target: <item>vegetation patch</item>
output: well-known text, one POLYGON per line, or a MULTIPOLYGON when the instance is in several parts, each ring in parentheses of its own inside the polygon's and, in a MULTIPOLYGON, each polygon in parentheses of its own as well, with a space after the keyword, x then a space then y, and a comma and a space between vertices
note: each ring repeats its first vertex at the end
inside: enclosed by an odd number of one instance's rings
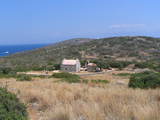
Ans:
POLYGON ((110 82, 107 80, 91 80, 92 83, 98 83, 96 84, 100 83, 104 84, 108 84, 110 82))
POLYGON ((90 58, 86 57, 82 57, 85 56, 93 56, 93 58, 98 58, 105 62, 103 63, 99 62, 97 63, 99 67, 104 68, 113 67, 117 67, 121 69, 126 66, 127 60, 131 61, 132 59, 129 58, 135 58, 132 60, 140 60, 144 61, 151 60, 158 60, 159 63, 160 56, 159 52, 160 44, 160 40, 159 38, 155 38, 139 36, 134 36, 136 37, 117 37, 97 39, 77 39, 66 41, 61 42, 47 47, 27 52, 24 52, 1 58, 0 61, 0 65, 1 67, 6 66, 8 66, 15 69, 19 71, 34 70, 48 70, 59 69, 60 65, 57 65, 65 58, 69 59, 78 58, 81 60, 90 60, 90 58), (112 62, 106 62, 106 60, 110 60, 112 62), (121 61, 115 61, 120 58, 121 61), (107 65, 110 64, 109 66, 107 65))
POLYGON ((158 61, 147 61, 145 62, 139 62, 135 63, 135 68, 143 68, 141 69, 145 68, 148 68, 154 70, 158 72, 160 72, 160 62, 158 61))
POLYGON ((129 87, 136 88, 140 88, 144 89, 151 88, 155 88, 160 87, 160 73, 152 72, 146 72, 142 73, 138 73, 131 75, 131 77, 129 83, 129 87))
POLYGON ((4 68, 0 68, 0 78, 11 78, 16 76, 16 71, 12 70, 11 68, 3 67, 4 68))
POLYGON ((31 81, 32 80, 32 76, 23 74, 18 74, 18 76, 16 71, 11 69, 12 68, 0 68, 0 78, 15 78, 19 81, 31 81))
POLYGON ((132 64, 132 62, 126 61, 122 61, 108 60, 97 59, 95 60, 90 61, 92 62, 96 64, 98 64, 96 65, 100 68, 106 69, 111 68, 115 68, 122 69, 126 67, 130 64, 132 64))
POLYGON ((120 74, 115 74, 113 75, 125 77, 126 76, 127 77, 132 75, 132 73, 118 73, 120 74))
POLYGON ((0 88, 0 120, 27 120, 27 115, 26 106, 20 102, 18 98, 17 98, 15 94, 9 93, 6 89, 2 88, 0 88))
POLYGON ((57 78, 61 78, 62 80, 62 81, 70 83, 80 83, 81 81, 80 77, 77 75, 65 72, 61 72, 63 73, 54 73, 52 76, 52 77, 57 78))
MULTIPOLYGON (((71 83, 87 83, 85 84, 89 83, 89 81, 90 80, 81 79, 79 75, 78 77, 78 75, 65 72, 61 72, 63 73, 54 73, 52 76, 52 77, 57 78, 61 78, 62 80, 60 81, 71 83)), ((105 84, 110 82, 107 80, 91 80, 90 82, 92 83, 98 83, 96 84, 101 83, 105 84)))
POLYGON ((32 79, 32 77, 28 75, 22 74, 20 74, 16 76, 17 80, 20 81, 31 81, 32 79))

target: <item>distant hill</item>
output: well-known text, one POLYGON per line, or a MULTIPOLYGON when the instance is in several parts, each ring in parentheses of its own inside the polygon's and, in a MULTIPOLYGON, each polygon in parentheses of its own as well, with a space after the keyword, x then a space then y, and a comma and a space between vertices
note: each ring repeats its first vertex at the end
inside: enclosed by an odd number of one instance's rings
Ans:
POLYGON ((139 36, 131 37, 128 36, 124 37, 116 37, 108 38, 96 39, 80 38, 68 40, 58 43, 42 48, 30 51, 19 53, 9 56, 2 58, 0 58, 0 66, 16 67, 27 68, 44 66, 57 63, 60 63, 63 58, 78 58, 82 60, 87 59, 101 59, 105 60, 106 59, 124 61, 137 61, 156 60, 160 60, 160 39, 158 38, 139 36))

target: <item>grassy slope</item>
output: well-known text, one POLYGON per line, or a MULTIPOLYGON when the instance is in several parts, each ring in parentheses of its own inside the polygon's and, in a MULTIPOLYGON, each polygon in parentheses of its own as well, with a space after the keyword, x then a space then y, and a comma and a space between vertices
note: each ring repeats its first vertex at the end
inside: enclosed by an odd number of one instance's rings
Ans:
POLYGON ((33 67, 42 66, 48 64, 58 63, 64 58, 71 58, 88 59, 92 58, 111 59, 119 59, 124 58, 128 60, 144 60, 157 59, 157 61, 160 57, 160 39, 148 37, 112 37, 114 38, 93 39, 74 39, 58 43, 57 44, 27 52, 19 53, 3 58, 0 59, 0 66, 8 66, 29 67, 33 67))

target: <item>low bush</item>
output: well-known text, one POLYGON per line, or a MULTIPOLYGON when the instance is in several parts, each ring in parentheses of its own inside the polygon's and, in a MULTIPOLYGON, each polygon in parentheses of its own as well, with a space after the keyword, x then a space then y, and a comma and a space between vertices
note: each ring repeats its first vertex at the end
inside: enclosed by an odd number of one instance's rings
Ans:
POLYGON ((16 75, 16 71, 15 71, 10 68, 9 68, 3 67, 5 68, 0 68, 0 78, 9 78, 17 76, 16 75))
POLYGON ((101 60, 92 60, 94 61, 90 61, 92 62, 98 65, 97 66, 97 67, 105 69, 108 69, 110 66, 107 61, 101 60))
MULTIPOLYGON (((65 72, 61 73, 55 73, 51 76, 55 78, 61 78, 62 80, 62 81, 70 83, 87 83, 85 84, 89 83, 89 80, 85 80, 80 78, 78 75, 65 72)), ((99 84, 97 83, 101 83, 105 84, 110 82, 107 80, 91 80, 90 82, 99 84)))
POLYGON ((0 78, 15 78, 16 76, 16 74, 1 74, 0 72, 0 78))
POLYGON ((8 74, 12 71, 11 68, 9 68, 3 67, 5 68, 0 68, 0 73, 3 74, 8 74))
POLYGON ((54 65, 54 70, 60 70, 60 64, 54 64, 53 67, 54 65))
POLYGON ((96 64, 98 64, 96 65, 100 68, 107 69, 111 67, 114 68, 122 69, 126 67, 130 64, 132 64, 132 62, 126 61, 122 61, 108 60, 95 59, 95 60, 90 61, 96 64))
POLYGON ((54 73, 52 76, 52 77, 57 78, 62 78, 62 82, 63 81, 70 83, 79 83, 81 81, 79 76, 77 75, 65 72, 61 72, 63 73, 54 73))
POLYGON ((19 81, 31 81, 32 79, 32 77, 28 75, 22 74, 17 75, 17 74, 16 70, 12 70, 11 68, 0 68, 0 78, 15 78, 19 81))
POLYGON ((0 88, 0 120, 27 120, 27 115, 26 106, 24 104, 20 103, 20 102, 16 96, 16 95, 13 94, 8 92, 6 89, 2 88, 0 88))
POLYGON ((138 73, 131 75, 129 83, 129 87, 136 88, 140 88, 144 89, 151 88, 155 88, 160 87, 160 73, 150 72, 145 72, 143 73, 138 73))
POLYGON ((115 68, 117 68, 121 70, 122 69, 126 67, 130 64, 132 64, 132 62, 126 61, 113 61, 109 62, 110 67, 115 68))
POLYGON ((145 62, 138 62, 136 63, 135 64, 135 68, 148 68, 149 67, 147 63, 145 62))
POLYGON ((131 76, 131 73, 118 73, 120 74, 115 74, 113 75, 125 77, 126 76, 131 76))
POLYGON ((148 68, 154 70, 158 72, 160 72, 160 62, 158 61, 148 61, 144 62, 136 62, 135 64, 135 68, 148 68))
POLYGON ((32 77, 28 75, 22 74, 20 74, 16 76, 17 80, 20 81, 31 81, 32 79, 32 77))

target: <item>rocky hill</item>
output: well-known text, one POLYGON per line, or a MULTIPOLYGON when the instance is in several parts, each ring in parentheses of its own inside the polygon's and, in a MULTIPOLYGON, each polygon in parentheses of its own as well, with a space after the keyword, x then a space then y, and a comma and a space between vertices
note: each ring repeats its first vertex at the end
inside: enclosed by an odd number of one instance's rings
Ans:
POLYGON ((114 37, 110 38, 94 39, 81 38, 68 40, 55 44, 42 48, 30 51, 19 53, 9 56, 2 58, 0 58, 0 65, 1 67, 5 66, 9 67, 30 68, 44 66, 57 63, 60 63, 63 58, 78 58, 82 60, 87 59, 101 59, 105 60, 107 59, 111 60, 128 61, 139 61, 156 60, 160 60, 160 39, 158 38, 147 37, 139 36, 132 37, 126 36, 128 37, 114 37))

